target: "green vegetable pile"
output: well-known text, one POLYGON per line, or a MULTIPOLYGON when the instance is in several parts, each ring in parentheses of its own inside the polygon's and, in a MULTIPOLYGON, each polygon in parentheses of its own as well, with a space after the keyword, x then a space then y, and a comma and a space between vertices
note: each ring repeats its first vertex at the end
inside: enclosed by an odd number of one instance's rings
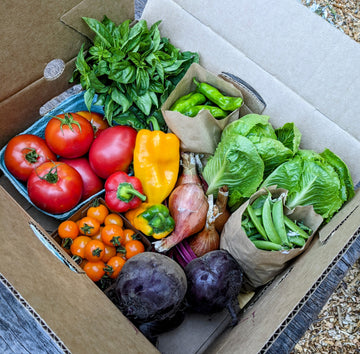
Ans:
POLYGON ((162 104, 193 62, 199 62, 199 54, 187 51, 182 52, 170 43, 169 39, 160 35, 159 27, 160 21, 155 23, 149 29, 145 20, 141 20, 132 26, 130 20, 126 20, 118 26, 105 16, 102 22, 95 19, 83 17, 83 19, 95 35, 92 45, 85 54, 83 45, 77 56, 76 67, 70 82, 80 82, 85 92, 84 96, 86 105, 89 111, 95 97, 96 105, 104 106, 105 117, 110 125, 114 124, 129 125, 137 129, 148 127, 147 118, 153 114, 158 120, 161 128, 166 130, 166 125, 159 110, 162 104))
POLYGON ((278 198, 272 199, 271 193, 258 197, 253 203, 248 205, 243 215, 242 226, 247 235, 257 248, 264 250, 275 251, 286 250, 298 247, 303 247, 311 234, 312 230, 302 223, 297 223, 293 221, 284 214, 283 201, 284 196, 282 195, 278 198))
POLYGON ((260 188, 274 185, 289 191, 287 198, 286 205, 291 209, 299 205, 313 205, 315 212, 319 214, 327 221, 340 209, 344 202, 352 198, 354 194, 354 187, 352 179, 346 164, 335 154, 326 148, 321 154, 311 150, 300 149, 301 134, 293 123, 287 123, 275 130, 269 122, 269 117, 255 114, 249 114, 228 125, 224 130, 214 155, 210 157, 203 170, 203 176, 208 185, 207 194, 216 194, 218 189, 222 186, 227 185, 229 189, 229 207, 233 210, 237 209, 242 203, 260 188))
POLYGON ((226 117, 233 111, 241 107, 243 103, 242 97, 233 97, 224 95, 216 88, 205 82, 199 83, 194 77, 193 80, 196 85, 196 90, 191 92, 188 94, 179 98, 172 106, 170 110, 179 112, 190 117, 194 117, 202 110, 208 110, 215 119, 221 119, 226 117))

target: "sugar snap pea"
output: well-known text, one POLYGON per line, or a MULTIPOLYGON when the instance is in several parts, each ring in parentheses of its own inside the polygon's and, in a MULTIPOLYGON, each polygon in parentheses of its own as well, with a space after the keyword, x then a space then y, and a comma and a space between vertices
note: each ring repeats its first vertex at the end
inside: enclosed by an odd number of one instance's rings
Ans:
POLYGON ((261 235, 262 235, 265 240, 268 240, 268 238, 265 230, 262 224, 261 219, 256 215, 254 210, 251 205, 252 204, 248 204, 247 208, 248 214, 255 227, 259 233, 261 235))
POLYGON ((303 237, 297 236, 288 236, 289 240, 292 244, 297 246, 302 247, 305 245, 306 241, 303 237))
POLYGON ((280 238, 283 245, 290 246, 285 226, 284 217, 284 213, 282 199, 280 198, 273 203, 272 208, 272 216, 275 229, 280 238))
POLYGON ((305 239, 308 239, 309 237, 309 236, 304 230, 288 217, 285 214, 284 217, 284 221, 286 226, 292 231, 296 233, 300 236, 305 239))
POLYGON ((273 222, 271 206, 270 195, 269 195, 267 199, 264 202, 262 213, 262 219, 263 225, 269 240, 274 243, 281 245, 282 241, 276 230, 273 222))
POLYGON ((259 240, 256 240, 252 241, 256 247, 263 250, 274 251, 279 251, 283 249, 283 247, 277 243, 269 242, 271 241, 259 240))

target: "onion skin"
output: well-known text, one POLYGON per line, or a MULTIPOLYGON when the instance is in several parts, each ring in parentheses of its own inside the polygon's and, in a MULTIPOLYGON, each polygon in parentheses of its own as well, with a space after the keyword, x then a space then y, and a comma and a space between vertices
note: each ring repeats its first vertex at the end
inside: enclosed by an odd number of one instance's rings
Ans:
POLYGON ((188 183, 180 185, 174 189, 169 198, 169 211, 175 222, 175 230, 168 236, 159 241, 153 243, 156 251, 161 252, 166 252, 186 238, 201 231, 205 226, 208 207, 208 200, 201 186, 195 183, 188 183))
POLYGON ((227 186, 224 186, 219 189, 216 201, 216 205, 218 208, 219 212, 217 217, 215 221, 215 228, 220 235, 225 224, 229 218, 231 214, 229 210, 227 208, 227 203, 229 194, 227 186))
POLYGON ((183 184, 191 183, 195 183, 201 185, 201 181, 197 173, 196 168, 196 162, 194 153, 187 153, 183 152, 182 154, 181 152, 182 172, 178 180, 176 186, 183 184))
POLYGON ((191 237, 189 241, 189 245, 197 257, 200 257, 209 252, 219 249, 220 243, 220 238, 218 233, 215 227, 215 222, 218 216, 218 210, 217 206, 213 202, 213 196, 212 194, 208 196, 208 202, 209 206, 208 209, 206 222, 205 226, 203 230, 197 234, 191 237))

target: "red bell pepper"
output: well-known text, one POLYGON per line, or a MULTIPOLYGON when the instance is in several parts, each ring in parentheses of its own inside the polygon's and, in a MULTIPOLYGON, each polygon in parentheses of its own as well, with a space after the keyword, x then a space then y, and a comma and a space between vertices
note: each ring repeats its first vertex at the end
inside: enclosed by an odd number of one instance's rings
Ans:
POLYGON ((135 177, 129 176, 126 172, 120 171, 112 174, 108 177, 105 183, 105 201, 110 210, 121 213, 131 209, 137 208, 140 204, 146 200, 146 196, 143 194, 143 190, 142 185, 139 179, 135 177))

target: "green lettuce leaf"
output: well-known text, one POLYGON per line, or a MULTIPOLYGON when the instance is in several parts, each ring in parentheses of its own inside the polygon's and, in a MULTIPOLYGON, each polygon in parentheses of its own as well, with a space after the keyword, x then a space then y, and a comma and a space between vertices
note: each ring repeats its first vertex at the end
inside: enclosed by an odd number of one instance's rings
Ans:
POLYGON ((264 164, 253 143, 248 139, 240 135, 230 135, 220 141, 214 154, 209 160, 203 170, 203 176, 208 185, 207 195, 214 194, 215 198, 220 187, 227 185, 229 189, 229 206, 232 207, 239 204, 243 198, 250 197, 256 190, 263 180, 264 164))
POLYGON ((290 209, 300 205, 313 205, 315 211, 328 221, 336 211, 338 211, 344 202, 341 183, 338 175, 335 169, 319 154, 311 150, 299 150, 293 159, 283 163, 272 172, 262 183, 262 187, 274 185, 288 190, 287 205, 290 209))
POLYGON ((266 177, 269 174, 279 165, 293 157, 294 153, 296 153, 300 143, 301 135, 299 131, 294 125, 293 123, 288 123, 276 131, 269 122, 269 116, 254 114, 248 114, 229 124, 224 130, 222 134, 222 139, 225 139, 229 136, 235 134, 239 134, 246 137, 252 141, 256 148, 264 163, 264 173, 266 177), (278 131, 279 137, 276 134, 278 131))
POLYGON ((277 129, 275 131, 277 138, 282 144, 293 152, 293 154, 296 154, 299 149, 301 138, 302 136, 299 130, 295 125, 294 123, 285 123, 284 126, 277 129))

